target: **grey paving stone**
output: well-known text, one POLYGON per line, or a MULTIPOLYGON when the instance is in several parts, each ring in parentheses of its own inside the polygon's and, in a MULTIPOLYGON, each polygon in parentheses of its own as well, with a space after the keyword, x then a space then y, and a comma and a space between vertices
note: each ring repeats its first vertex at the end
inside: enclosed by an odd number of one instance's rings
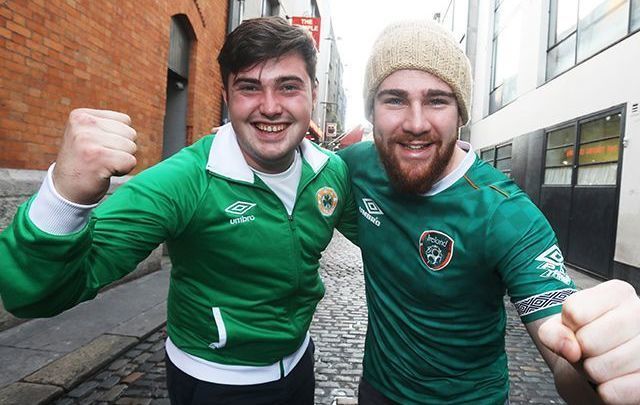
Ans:
POLYGON ((58 353, 47 351, 19 348, 4 346, 0 346, 0 357, 1 361, 0 372, 0 388, 17 381, 38 370, 47 364, 63 355, 63 353, 58 353))
POLYGON ((63 393, 62 388, 56 386, 18 382, 7 386, 0 390, 0 404, 5 405, 23 405, 27 404, 32 405, 46 404, 56 397, 63 393))

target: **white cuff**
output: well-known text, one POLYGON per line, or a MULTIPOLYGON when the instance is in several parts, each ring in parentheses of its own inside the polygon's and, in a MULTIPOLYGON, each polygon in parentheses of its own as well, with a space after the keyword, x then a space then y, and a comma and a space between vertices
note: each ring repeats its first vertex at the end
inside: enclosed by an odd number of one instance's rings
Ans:
POLYGON ((77 204, 67 200, 58 193, 53 185, 52 173, 56 163, 53 163, 48 170, 47 175, 42 184, 36 196, 31 204, 28 215, 33 224, 42 231, 54 235, 66 235, 74 233, 80 230, 88 223, 89 217, 93 209, 99 205, 98 203, 90 205, 77 204))

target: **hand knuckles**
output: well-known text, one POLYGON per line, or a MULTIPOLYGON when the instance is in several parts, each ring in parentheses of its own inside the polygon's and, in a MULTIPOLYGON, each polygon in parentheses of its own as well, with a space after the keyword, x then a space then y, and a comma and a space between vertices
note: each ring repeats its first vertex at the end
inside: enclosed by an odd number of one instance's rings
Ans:
POLYGON ((127 173, 134 169, 137 164, 137 159, 132 155, 128 155, 127 160, 128 158, 128 162, 126 164, 127 173))
POLYGON ((94 143, 86 143, 80 150, 80 155, 83 160, 89 162, 94 162, 102 157, 104 152, 102 147, 94 143))
POLYGON ((619 389, 615 382, 610 382, 598 386, 598 390, 597 391, 603 403, 608 404, 615 404, 628 403, 628 401, 625 401, 624 395, 619 389))
POLYGON ((583 367, 588 376, 597 383, 600 384, 607 381, 607 376, 610 368, 605 360, 598 358, 588 358, 583 363, 583 367))
POLYGON ((580 325, 583 323, 580 314, 580 306, 579 297, 575 294, 569 297, 563 304, 562 311, 562 315, 563 319, 567 320, 576 325, 580 325))
POLYGON ((582 351, 585 355, 592 355, 595 351, 597 347, 596 343, 592 337, 589 330, 580 329, 575 335, 579 345, 582 351))
POLYGON ((617 291, 617 295, 622 296, 636 296, 635 290, 633 286, 627 282, 617 279, 613 279, 605 283, 610 285, 613 290, 617 291))
POLYGON ((95 118, 91 115, 84 109, 75 109, 70 113, 69 118, 69 123, 73 125, 91 124, 95 122, 95 118))

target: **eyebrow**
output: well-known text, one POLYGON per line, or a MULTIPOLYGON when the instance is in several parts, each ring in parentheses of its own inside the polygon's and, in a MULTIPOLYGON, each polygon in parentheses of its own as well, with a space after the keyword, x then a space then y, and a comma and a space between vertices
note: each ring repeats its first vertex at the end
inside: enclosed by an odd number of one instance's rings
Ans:
POLYGON ((288 76, 284 76, 276 78, 276 83, 280 84, 281 83, 289 81, 295 81, 300 83, 304 83, 304 80, 298 76, 292 75, 288 76))
POLYGON ((396 89, 384 89, 386 90, 381 90, 376 96, 376 98, 381 98, 385 96, 393 96, 398 97, 405 98, 408 96, 408 92, 404 90, 396 89))
MULTIPOLYGON (((404 98, 408 98, 408 92, 404 90, 398 89, 386 89, 380 91, 376 96, 376 98, 380 98, 386 96, 392 96, 404 98)), ((455 94, 452 92, 448 92, 443 90, 435 89, 429 89, 426 94, 426 97, 444 97, 455 98, 455 94)))
POLYGON ((442 96, 451 98, 455 98, 455 94, 453 92, 449 92, 442 90, 434 89, 430 89, 427 93, 427 97, 442 97, 442 96))
MULTIPOLYGON (((256 78, 242 77, 236 77, 233 82, 233 86, 234 85, 241 83, 255 84, 260 85, 262 84, 260 80, 256 78)), ((294 75, 288 76, 282 76, 275 79, 276 84, 280 84, 284 82, 295 81, 300 83, 304 83, 304 80, 299 77, 294 75)))
POLYGON ((240 84, 244 83, 251 84, 260 84, 260 82, 258 79, 248 78, 238 77, 236 76, 233 81, 232 85, 240 84))

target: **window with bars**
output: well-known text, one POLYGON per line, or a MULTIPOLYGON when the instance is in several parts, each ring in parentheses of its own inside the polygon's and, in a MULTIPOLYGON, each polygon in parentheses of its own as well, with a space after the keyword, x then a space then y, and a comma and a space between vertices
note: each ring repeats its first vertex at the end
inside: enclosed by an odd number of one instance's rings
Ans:
POLYGON ((572 180, 572 170, 574 162, 574 154, 576 134, 576 125, 547 132, 547 143, 545 155, 545 163, 544 184, 553 185, 570 185, 572 180))
POLYGON ((551 0, 550 4, 546 78, 550 80, 632 32, 640 29, 640 0, 551 0))
POLYGON ((512 160, 512 143, 508 143, 484 149, 480 151, 480 158, 504 173, 511 178, 512 160))

